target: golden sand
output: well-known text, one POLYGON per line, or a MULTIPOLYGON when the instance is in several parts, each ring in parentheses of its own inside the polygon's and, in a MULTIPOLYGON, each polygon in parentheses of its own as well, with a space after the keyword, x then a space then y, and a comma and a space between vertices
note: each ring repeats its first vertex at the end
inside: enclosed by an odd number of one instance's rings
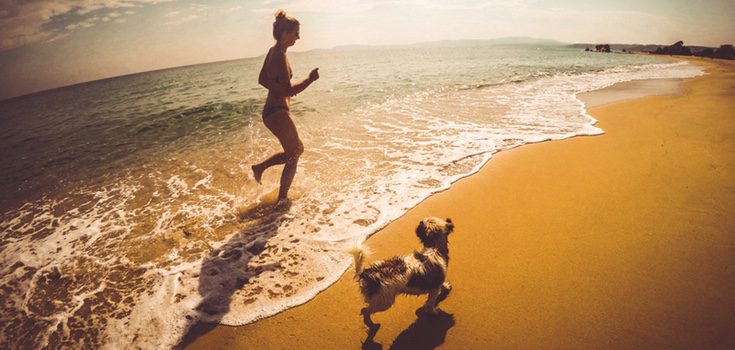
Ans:
MULTIPOLYGON (((449 278, 455 289, 440 306, 444 313, 439 316, 417 318, 414 312, 426 298, 401 296, 394 307, 372 318, 382 325, 372 344, 362 344, 367 332, 358 313, 363 304, 350 272, 307 304, 243 327, 199 326, 184 340, 189 348, 297 349, 410 348, 484 349, 497 348, 522 349, 556 348, 605 349, 731 349, 735 348, 735 204, 735 65, 731 62, 701 60, 710 74, 684 82, 677 94, 614 102, 589 110, 606 134, 530 145, 498 154, 479 172, 452 185, 450 190, 434 195, 370 238, 367 243, 375 251, 372 260, 410 252, 420 246, 412 231, 423 216, 451 217, 458 227, 451 237, 449 278)), ((607 89, 611 93, 620 93, 620 86, 607 89)))

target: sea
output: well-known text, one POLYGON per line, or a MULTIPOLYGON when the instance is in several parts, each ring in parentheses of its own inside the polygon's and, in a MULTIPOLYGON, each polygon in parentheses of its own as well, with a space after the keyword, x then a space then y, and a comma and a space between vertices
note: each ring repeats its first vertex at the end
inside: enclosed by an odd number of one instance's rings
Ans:
POLYGON ((454 182, 475 172, 499 152, 532 143, 603 133, 576 94, 638 79, 688 78, 704 74, 699 66, 658 56, 596 53, 554 45, 500 45, 479 41, 375 47, 356 46, 288 53, 296 82, 318 66, 321 78, 292 100, 291 113, 305 147, 290 194, 291 206, 275 205, 281 166, 267 170, 260 185, 253 178, 250 167, 282 149, 262 122, 261 113, 267 92, 256 81, 264 56, 141 73, 80 84, 0 101, 0 348, 120 348, 167 349, 176 345, 196 322, 243 325, 304 303, 335 282, 350 266, 352 257, 346 252, 432 194, 446 189, 454 182))

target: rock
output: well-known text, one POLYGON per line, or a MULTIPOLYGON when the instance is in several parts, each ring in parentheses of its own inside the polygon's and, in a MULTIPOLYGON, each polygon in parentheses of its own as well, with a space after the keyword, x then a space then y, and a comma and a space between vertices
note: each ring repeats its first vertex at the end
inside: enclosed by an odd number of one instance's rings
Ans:
POLYGON ((693 53, 694 56, 705 57, 712 57, 714 50, 713 48, 706 48, 706 49, 696 52, 693 53))
POLYGON ((693 50, 693 56, 725 59, 731 59, 729 60, 735 59, 735 50, 731 44, 724 44, 717 48, 703 48, 695 52, 693 50))
POLYGON ((682 41, 678 41, 672 45, 664 47, 660 47, 656 49, 657 50, 652 53, 657 54, 678 55, 691 56, 692 54, 690 48, 684 46, 682 41))
POLYGON ((724 44, 726 45, 721 45, 719 49, 714 50, 714 52, 711 57, 727 59, 735 59, 735 50, 731 44, 724 44))
POLYGON ((611 52, 610 45, 608 44, 600 44, 602 45, 597 45, 595 46, 596 52, 602 52, 609 53, 611 52))

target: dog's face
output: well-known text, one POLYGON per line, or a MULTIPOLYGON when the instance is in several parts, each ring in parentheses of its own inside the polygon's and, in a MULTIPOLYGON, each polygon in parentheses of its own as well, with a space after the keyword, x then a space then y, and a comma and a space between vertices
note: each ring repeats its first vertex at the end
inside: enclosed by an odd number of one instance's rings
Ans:
POLYGON ((434 217, 428 217, 421 220, 416 230, 416 234, 424 245, 424 246, 431 247, 441 243, 446 244, 448 235, 454 231, 454 225, 449 217, 445 220, 434 217))

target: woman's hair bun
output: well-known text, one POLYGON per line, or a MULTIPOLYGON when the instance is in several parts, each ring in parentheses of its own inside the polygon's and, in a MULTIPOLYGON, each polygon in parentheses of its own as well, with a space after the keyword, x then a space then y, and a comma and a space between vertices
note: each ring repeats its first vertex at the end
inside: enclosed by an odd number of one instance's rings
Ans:
POLYGON ((284 19, 287 17, 286 11, 282 9, 279 9, 275 14, 276 21, 284 19))
POLYGON ((282 33, 287 32, 292 32, 296 29, 298 29, 299 21, 293 17, 287 15, 285 10, 279 9, 275 14, 275 20, 273 24, 273 36, 277 41, 281 37, 282 33))

